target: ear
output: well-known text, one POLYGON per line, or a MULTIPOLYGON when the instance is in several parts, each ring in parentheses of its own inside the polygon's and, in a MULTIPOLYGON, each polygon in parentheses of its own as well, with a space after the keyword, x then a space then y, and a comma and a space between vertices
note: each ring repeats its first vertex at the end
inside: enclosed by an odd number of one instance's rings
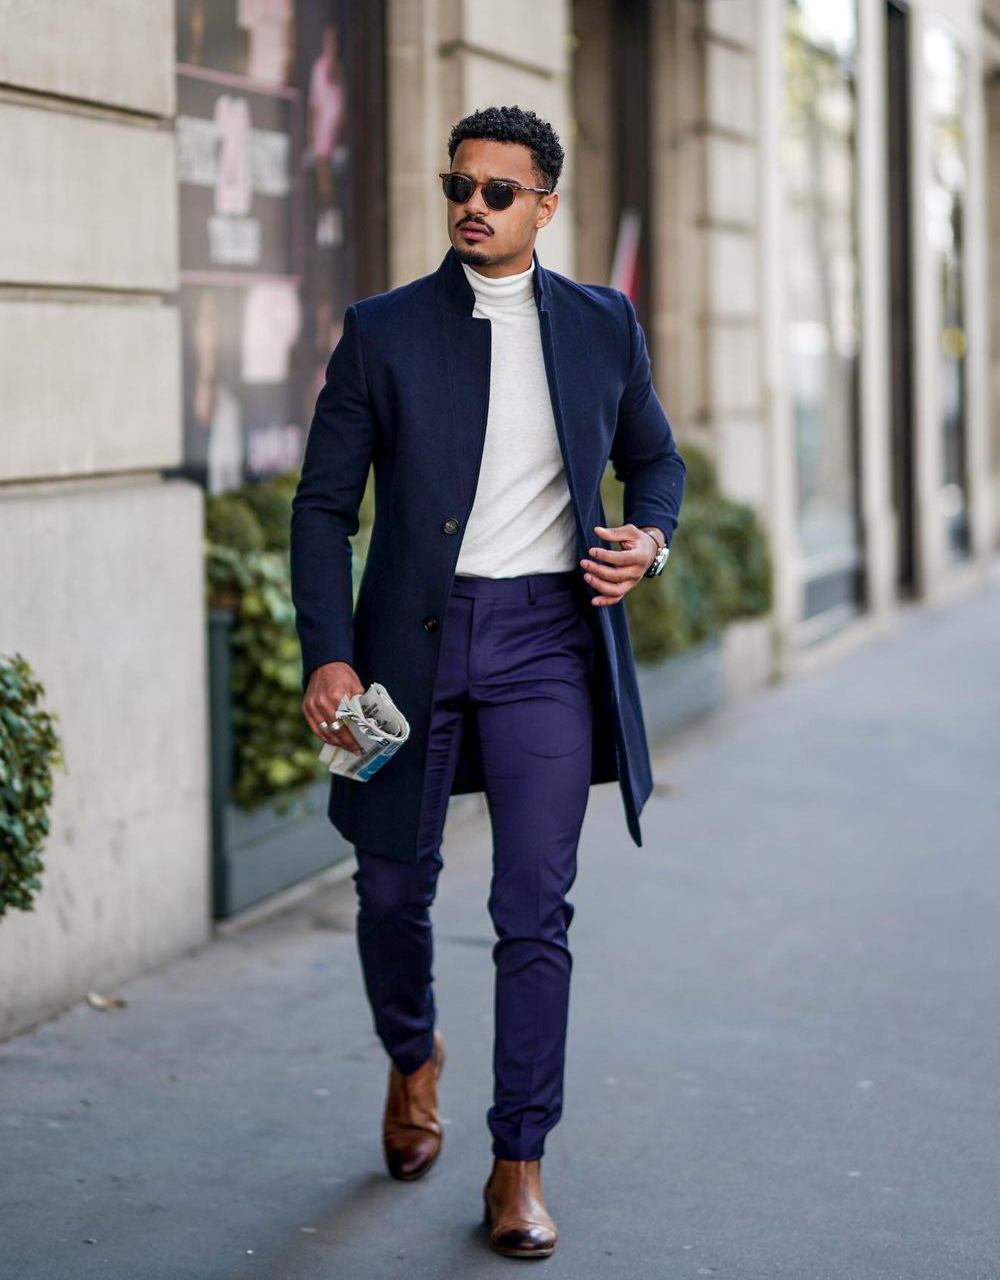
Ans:
POLYGON ((558 192, 553 192, 541 197, 538 214, 535 225, 537 230, 549 223, 554 215, 558 206, 559 200, 559 196, 558 192))

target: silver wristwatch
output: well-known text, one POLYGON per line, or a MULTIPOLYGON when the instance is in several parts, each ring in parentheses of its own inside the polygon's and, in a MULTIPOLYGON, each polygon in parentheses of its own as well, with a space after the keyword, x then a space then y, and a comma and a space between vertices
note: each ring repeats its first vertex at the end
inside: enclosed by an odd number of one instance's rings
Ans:
POLYGON ((645 572, 644 576, 649 577, 655 577, 662 573, 669 554, 669 548, 665 541, 663 546, 659 548, 652 562, 645 572))

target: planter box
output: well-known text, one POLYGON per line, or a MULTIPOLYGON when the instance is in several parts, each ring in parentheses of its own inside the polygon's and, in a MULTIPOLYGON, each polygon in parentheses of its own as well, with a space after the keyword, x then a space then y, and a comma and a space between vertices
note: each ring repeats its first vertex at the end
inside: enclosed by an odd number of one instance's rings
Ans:
POLYGON ((692 649, 652 664, 637 664, 637 676, 648 738, 652 744, 682 725, 707 714, 721 705, 728 697, 721 632, 692 649))
POLYGON ((330 823, 326 811, 330 783, 324 776, 297 797, 287 815, 278 814, 273 803, 266 803, 249 812, 229 800, 229 790, 235 774, 235 753, 232 731, 232 700, 230 634, 235 616, 230 610, 210 609, 209 614, 209 677, 213 914, 216 919, 227 918, 297 882, 333 866, 355 852, 330 823))

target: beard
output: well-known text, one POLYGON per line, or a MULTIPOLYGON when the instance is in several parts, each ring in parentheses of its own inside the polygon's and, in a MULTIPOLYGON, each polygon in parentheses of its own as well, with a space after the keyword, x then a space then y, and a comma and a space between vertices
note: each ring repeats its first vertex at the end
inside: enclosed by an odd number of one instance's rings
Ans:
POLYGON ((461 261, 472 267, 489 264, 490 260, 490 256, 476 249, 456 246, 456 251, 457 255, 461 261))

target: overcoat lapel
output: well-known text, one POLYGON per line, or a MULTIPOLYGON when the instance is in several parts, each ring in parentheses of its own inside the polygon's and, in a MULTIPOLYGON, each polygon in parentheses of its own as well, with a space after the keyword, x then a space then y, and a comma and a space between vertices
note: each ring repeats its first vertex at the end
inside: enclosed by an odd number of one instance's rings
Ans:
POLYGON ((593 531, 583 527, 604 467, 595 408, 597 403, 596 364, 591 352, 589 336, 584 326, 573 324, 557 305, 539 309, 541 342, 552 407, 570 493, 577 516, 581 554, 592 541, 593 531))
MULTIPOLYGON (((534 287, 544 364, 552 409, 582 550, 590 542, 591 532, 583 525, 603 469, 600 440, 595 420, 597 370, 586 329, 564 314, 556 302, 548 276, 534 251, 534 287)), ((439 268, 436 297, 443 310, 443 367, 447 369, 451 439, 461 479, 463 500, 471 506, 485 441, 489 401, 491 362, 491 326, 489 320, 474 317, 475 294, 452 247, 439 268)))
POLYGON ((446 386, 448 405, 448 455, 454 459, 459 483, 460 506, 470 509, 484 447, 489 403, 491 359, 491 326, 489 320, 472 316, 476 296, 452 247, 437 272, 436 299, 441 308, 442 367, 446 372, 446 386))
POLYGON ((447 372, 449 456, 453 458, 459 482, 459 507, 466 509, 471 507, 485 442, 489 401, 491 355, 491 329, 489 320, 462 315, 446 310, 443 315, 444 366, 447 372))

